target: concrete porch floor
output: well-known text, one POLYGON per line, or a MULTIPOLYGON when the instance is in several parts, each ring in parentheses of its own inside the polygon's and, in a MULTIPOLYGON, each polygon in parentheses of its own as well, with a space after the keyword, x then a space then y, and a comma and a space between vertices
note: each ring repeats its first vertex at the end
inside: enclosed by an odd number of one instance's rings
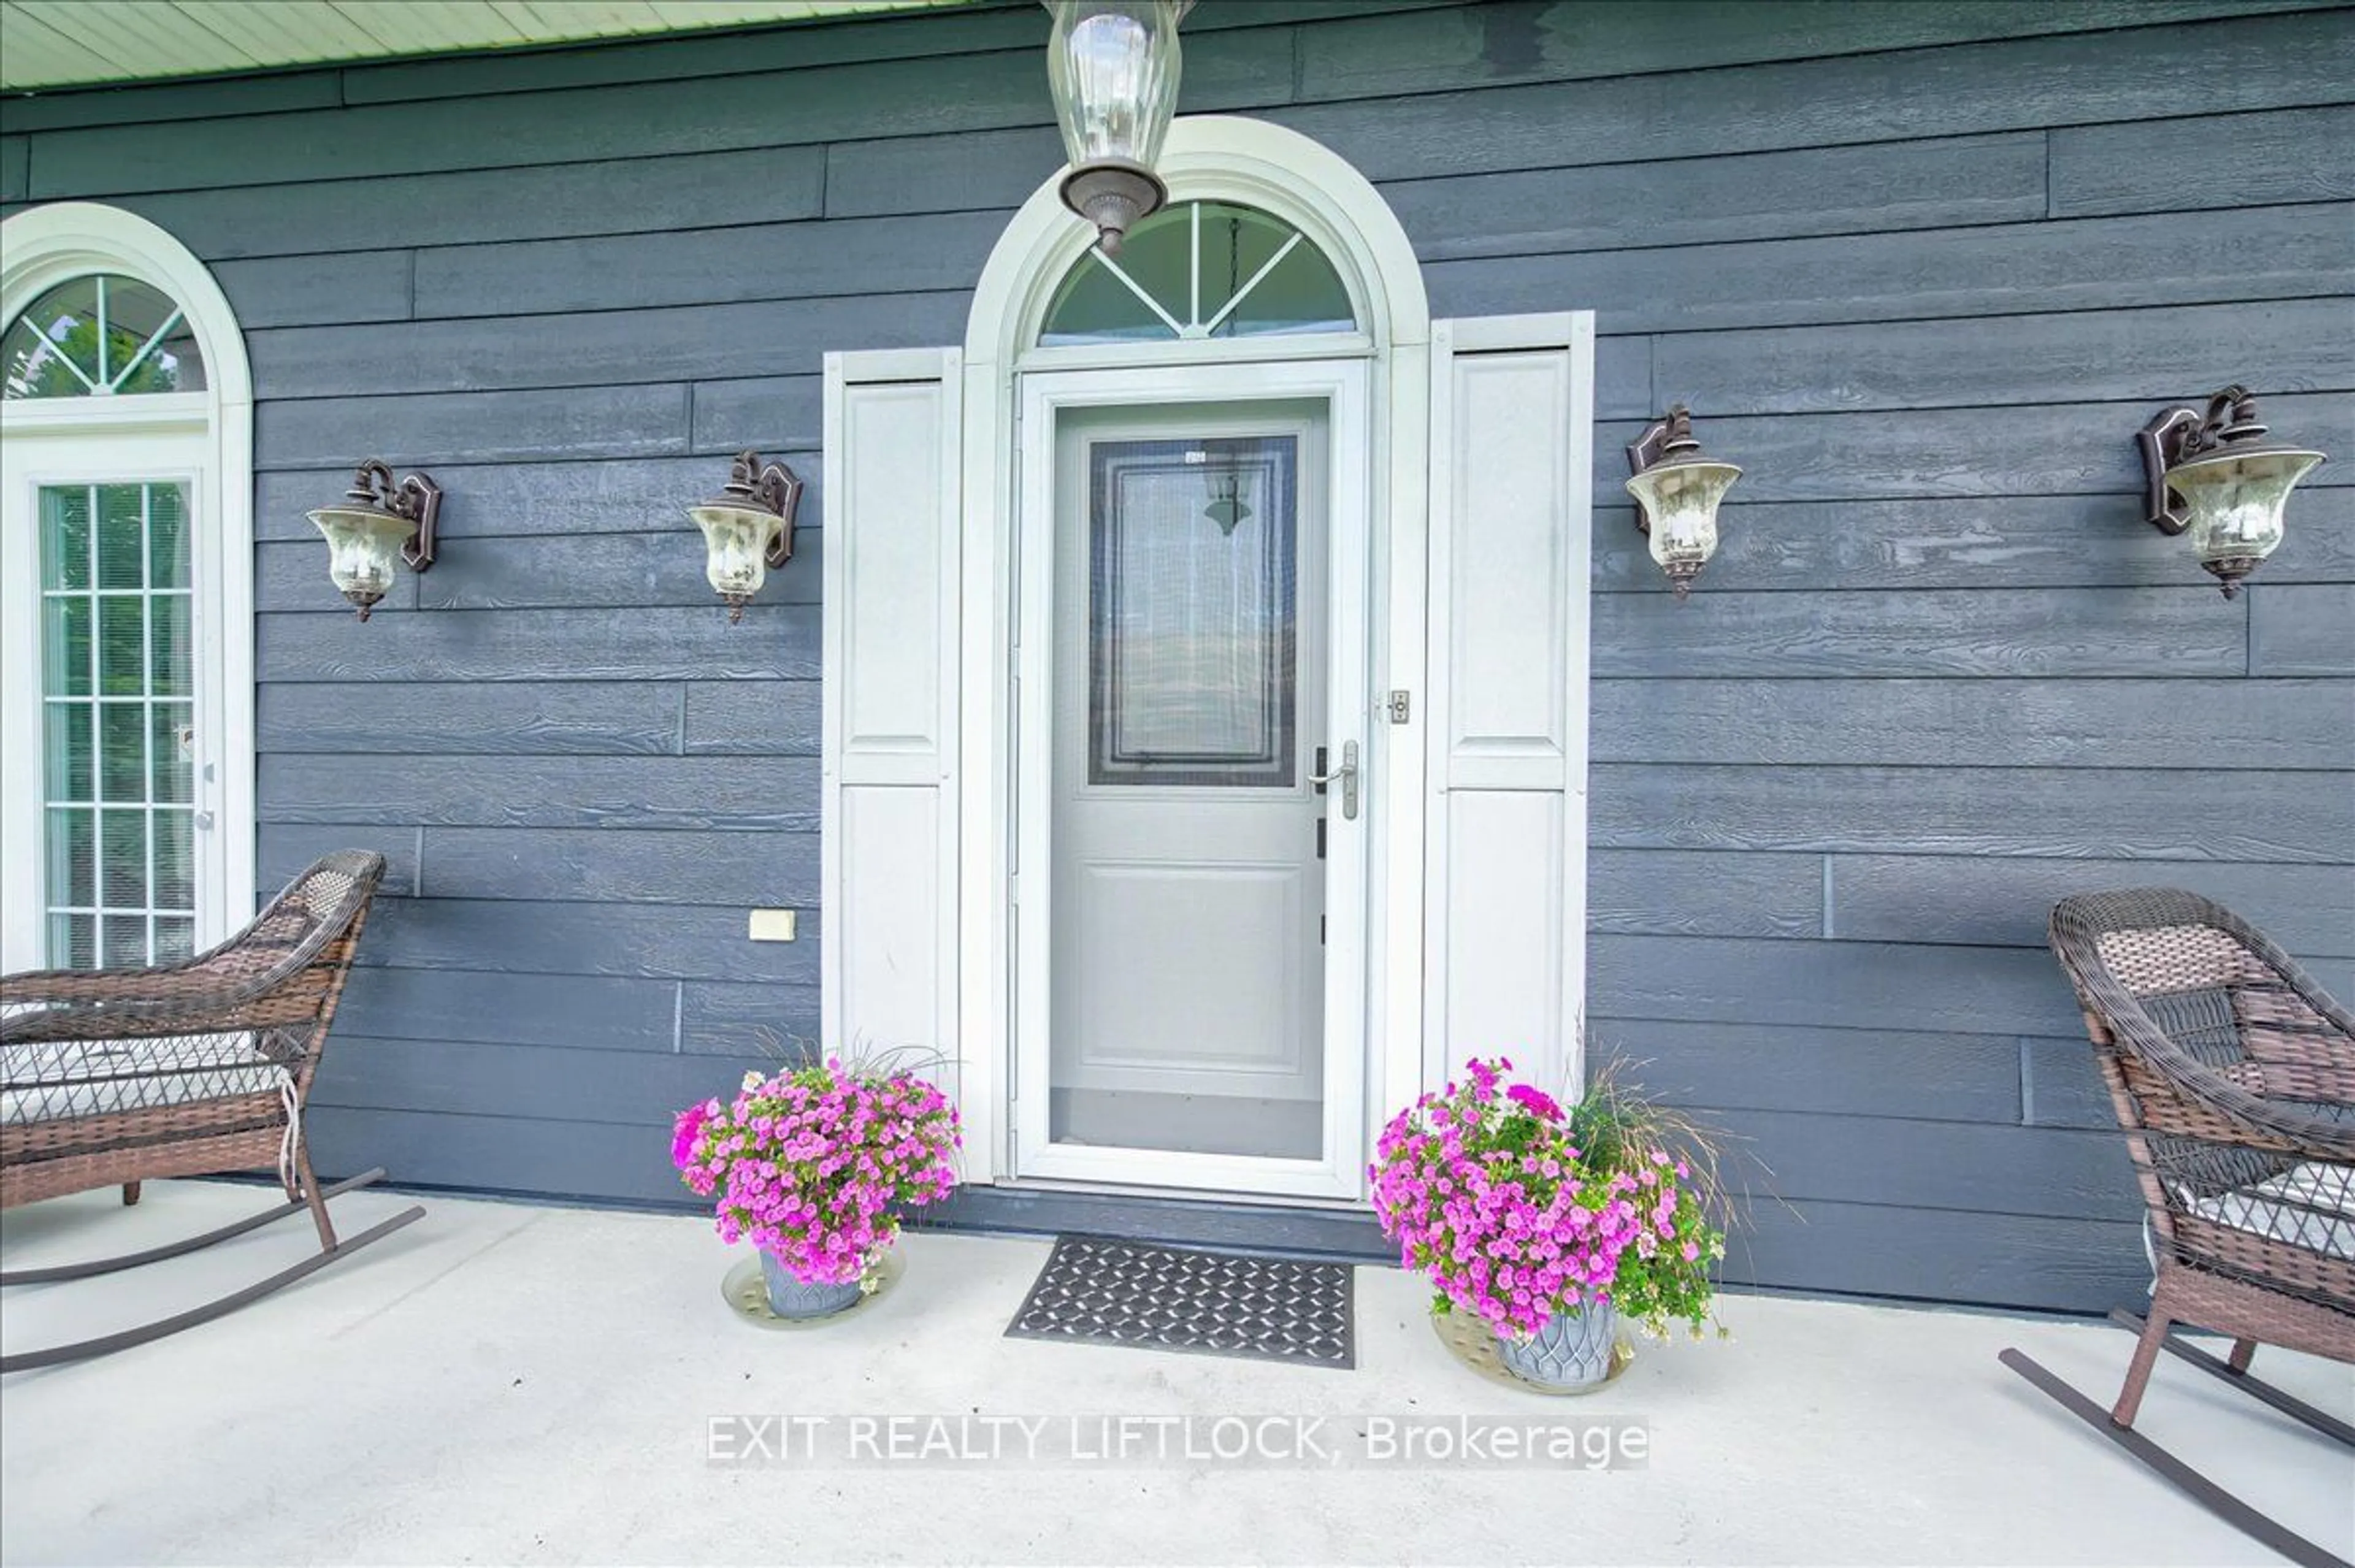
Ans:
MULTIPOLYGON (((1618 1383, 1582 1400, 1546 1399, 1490 1384, 1451 1360, 1431 1331, 1418 1282, 1391 1268, 1359 1271, 1356 1371, 1007 1339, 1001 1334, 1049 1251, 1044 1240, 923 1234, 904 1238, 905 1276, 890 1294, 820 1331, 765 1332, 735 1319, 718 1293, 732 1254, 700 1220, 428 1198, 426 1221, 226 1321, 101 1360, 11 1376, 0 1389, 0 1557, 10 1563, 1363 1562, 2258 1563, 2273 1558, 2150 1476, 1996 1363, 1998 1349, 2016 1344, 2107 1403, 2130 1341, 2105 1326, 1737 1296, 1722 1303, 1734 1343, 1649 1344, 1618 1383), (1320 1416, 1350 1456, 1371 1417, 1646 1423, 1651 1455, 1644 1469, 1482 1468, 1436 1461, 1304 1468, 1197 1461, 1043 1465, 971 1459, 847 1467, 841 1438, 848 1416, 1166 1415, 1320 1416), (831 1415, 812 1459, 714 1464, 712 1417, 831 1415)), ((2141 1420, 2145 1431, 2257 1506, 2341 1554, 2355 1555, 2355 1458, 2171 1358, 2163 1359, 2141 1420)), ((100 1280, 8 1290, 0 1338, 11 1351, 103 1332, 201 1301, 298 1260, 314 1242, 300 1217, 190 1257, 100 1280)), ((13 1211, 0 1226, 11 1268, 114 1253, 217 1225, 271 1201, 263 1188, 157 1182, 134 1210, 101 1192, 13 1211)), ((2355 1378, 2347 1368, 2267 1349, 2258 1371, 2341 1416, 2355 1415, 2355 1378)), ((408 1200, 369 1192, 338 1200, 349 1233, 408 1200)))

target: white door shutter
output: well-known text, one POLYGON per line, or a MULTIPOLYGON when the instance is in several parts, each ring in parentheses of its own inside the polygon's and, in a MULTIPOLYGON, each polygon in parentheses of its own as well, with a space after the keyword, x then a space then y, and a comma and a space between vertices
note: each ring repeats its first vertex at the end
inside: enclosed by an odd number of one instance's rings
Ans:
POLYGON ((1428 788, 1426 831, 1426 1040, 1451 1076, 1471 1057, 1508 1055, 1529 1080, 1577 1091, 1582 1080, 1579 1043, 1585 968, 1585 830, 1593 392, 1593 316, 1585 312, 1433 323, 1432 341, 1428 788))
POLYGON ((823 659, 822 1022, 828 1052, 920 1046, 954 1061, 958 1053, 956 961, 961 356, 952 349, 828 354, 825 361, 823 659))

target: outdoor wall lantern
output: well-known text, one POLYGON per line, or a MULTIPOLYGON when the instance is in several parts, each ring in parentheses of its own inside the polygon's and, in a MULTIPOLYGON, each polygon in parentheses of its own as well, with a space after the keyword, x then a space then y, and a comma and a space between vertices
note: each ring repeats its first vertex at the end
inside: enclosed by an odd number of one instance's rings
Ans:
POLYGON ((1632 476, 1625 485, 1637 503, 1636 526, 1648 536, 1650 556, 1667 574, 1678 602, 1688 598, 1693 580, 1714 553, 1718 541, 1717 511, 1723 496, 1743 472, 1738 466, 1705 457, 1691 432, 1689 409, 1678 403, 1663 418, 1653 422, 1625 449, 1632 476))
POLYGON ((764 462, 758 452, 746 450, 734 458, 730 479, 719 494, 689 509, 690 517, 701 528, 707 542, 707 579, 730 609, 730 624, 740 623, 746 604, 762 588, 767 567, 783 568, 791 559, 794 517, 804 483, 785 464, 764 462))
POLYGON ((2300 477, 2326 460, 2323 453, 2267 441, 2254 396, 2243 386, 2232 384, 2211 398, 2204 416, 2190 404, 2165 408, 2144 427, 2138 438, 2148 485, 2148 521, 2169 536, 2190 532, 2192 548, 2228 599, 2237 595, 2240 583, 2278 546, 2284 537, 2286 500, 2300 477))
POLYGON ((330 578, 365 622, 392 584, 398 562, 404 561, 421 574, 433 564, 436 549, 436 521, 442 491, 429 475, 414 473, 396 481, 388 464, 372 458, 358 466, 350 490, 341 503, 312 511, 307 515, 330 544, 330 578))
POLYGON ((1048 55, 1050 89, 1071 168, 1059 191, 1067 208, 1097 227, 1099 246, 1108 254, 1117 254, 1128 229, 1166 203, 1168 190, 1154 169, 1173 116, 1178 93, 1181 64, 1178 27, 1194 0, 1042 0, 1053 17, 1048 55))

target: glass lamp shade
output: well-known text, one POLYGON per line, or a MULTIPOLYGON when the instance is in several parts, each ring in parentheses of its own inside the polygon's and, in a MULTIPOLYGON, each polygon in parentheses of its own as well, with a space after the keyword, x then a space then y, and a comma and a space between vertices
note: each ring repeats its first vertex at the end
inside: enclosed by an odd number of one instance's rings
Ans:
POLYGON ((372 507, 341 506, 319 508, 307 514, 330 544, 330 579, 344 596, 357 607, 361 620, 368 619, 374 604, 389 590, 404 549, 420 533, 419 522, 372 507))
POLYGON ((1097 225, 1103 248, 1116 252, 1128 228, 1163 205, 1167 189, 1153 170, 1175 112, 1181 72, 1178 25, 1192 0, 1045 0, 1053 18, 1049 48, 1049 82, 1071 169, 1062 187, 1063 200, 1078 214, 1097 225))
POLYGON ((1625 487, 1644 510, 1650 556, 1668 577, 1678 599, 1689 595, 1691 581, 1715 552, 1718 542, 1717 515, 1721 500, 1743 470, 1734 464, 1705 459, 1671 460, 1648 468, 1625 481, 1625 487))
POLYGON ((2285 531, 2284 514, 2287 496, 2299 480, 2324 459, 2322 453, 2269 446, 2238 450, 2227 446, 2168 468, 2165 476, 2167 487, 2181 499, 2190 541, 2203 567, 2217 577, 2226 597, 2236 595, 2239 582, 2281 543, 2285 531))
POLYGON ((784 520, 779 514, 760 507, 720 504, 714 501, 690 508, 690 517, 699 525, 708 544, 707 581, 731 608, 731 621, 741 620, 742 609, 764 584, 768 552, 783 529, 784 520))

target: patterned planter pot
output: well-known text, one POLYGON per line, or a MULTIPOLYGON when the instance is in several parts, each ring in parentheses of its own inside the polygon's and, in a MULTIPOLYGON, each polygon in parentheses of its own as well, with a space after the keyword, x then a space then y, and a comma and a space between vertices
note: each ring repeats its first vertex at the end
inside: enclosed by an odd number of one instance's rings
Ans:
POLYGON ((764 1251, 760 1253, 770 1308, 779 1317, 796 1320, 823 1317, 846 1310, 858 1303, 863 1293, 858 1280, 843 1284, 802 1282, 795 1279, 773 1254, 764 1251))
POLYGON ((1611 1372, 1616 1336, 1616 1308, 1606 1301, 1577 1311, 1556 1312, 1528 1342, 1518 1343, 1506 1335, 1497 1338, 1500 1364, 1518 1377, 1547 1388, 1566 1389, 1589 1387, 1602 1383, 1611 1372))

